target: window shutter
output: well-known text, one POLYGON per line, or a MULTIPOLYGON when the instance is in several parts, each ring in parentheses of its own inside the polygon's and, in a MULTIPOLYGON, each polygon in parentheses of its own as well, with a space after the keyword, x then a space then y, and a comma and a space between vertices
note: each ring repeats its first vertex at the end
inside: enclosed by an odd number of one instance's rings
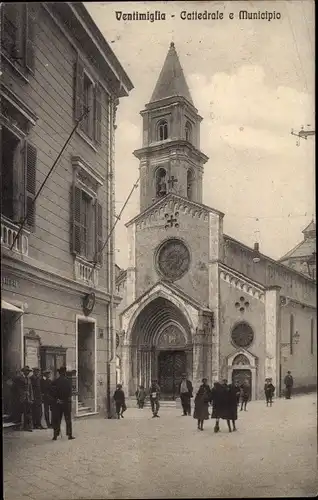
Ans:
POLYGON ((71 191, 71 214, 72 218, 71 239, 71 252, 74 254, 80 254, 81 250, 81 194, 81 189, 74 184, 71 191))
POLYGON ((95 141, 99 144, 101 144, 101 131, 102 109, 102 105, 101 100, 102 96, 101 92, 101 88, 99 84, 95 84, 95 98, 94 102, 95 108, 94 116, 95 122, 95 141))
POLYGON ((96 202, 96 207, 95 205, 96 213, 96 260, 98 264, 102 264, 103 260, 102 256, 103 236, 102 232, 103 227, 102 206, 100 203, 96 202))
POLYGON ((34 228, 35 224, 35 207, 34 200, 36 193, 36 171, 37 151, 35 147, 29 143, 25 142, 24 155, 25 160, 24 163, 24 201, 25 217, 27 217, 26 223, 30 228, 34 228))
POLYGON ((34 72, 35 62, 35 49, 34 45, 35 39, 35 10, 36 6, 31 3, 25 5, 26 11, 26 34, 25 57, 25 63, 26 67, 30 72, 34 72))
POLYGON ((83 105, 84 83, 84 67, 82 62, 79 55, 75 66, 75 70, 74 101, 74 112, 75 120, 77 120, 82 116, 83 112, 83 105))

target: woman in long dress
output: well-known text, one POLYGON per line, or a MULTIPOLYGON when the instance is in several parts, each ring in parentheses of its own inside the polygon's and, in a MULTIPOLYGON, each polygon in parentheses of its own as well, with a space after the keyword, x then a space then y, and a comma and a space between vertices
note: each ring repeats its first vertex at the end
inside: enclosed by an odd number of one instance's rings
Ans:
POLYGON ((195 397, 194 403, 195 405, 193 418, 198 420, 198 430, 203 431, 203 424, 204 420, 209 420, 209 414, 208 410, 209 402, 211 398, 211 391, 206 378, 202 379, 202 384, 199 389, 195 397))

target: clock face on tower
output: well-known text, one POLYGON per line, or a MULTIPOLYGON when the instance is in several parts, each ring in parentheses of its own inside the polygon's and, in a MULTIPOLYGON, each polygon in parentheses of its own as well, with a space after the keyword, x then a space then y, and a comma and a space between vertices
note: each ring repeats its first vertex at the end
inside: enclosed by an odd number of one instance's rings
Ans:
POLYGON ((190 253, 186 245, 181 241, 177 239, 171 239, 164 242, 159 248, 157 255, 157 265, 160 272, 164 277, 170 280, 175 280, 179 279, 188 271, 190 264, 190 253))

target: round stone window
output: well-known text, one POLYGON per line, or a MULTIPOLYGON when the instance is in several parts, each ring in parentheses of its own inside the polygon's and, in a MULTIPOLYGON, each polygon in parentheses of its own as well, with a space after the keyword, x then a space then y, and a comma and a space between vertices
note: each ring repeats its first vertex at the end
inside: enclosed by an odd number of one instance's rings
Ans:
POLYGON ((231 334, 232 342, 236 345, 234 346, 245 348, 249 347, 252 343, 254 339, 254 333, 251 327, 248 323, 244 322, 239 322, 233 329, 231 334))
POLYGON ((160 272, 164 277, 168 279, 173 281, 179 279, 188 271, 190 264, 190 253, 186 245, 181 241, 177 239, 171 239, 164 242, 159 249, 157 255, 157 265, 160 272))

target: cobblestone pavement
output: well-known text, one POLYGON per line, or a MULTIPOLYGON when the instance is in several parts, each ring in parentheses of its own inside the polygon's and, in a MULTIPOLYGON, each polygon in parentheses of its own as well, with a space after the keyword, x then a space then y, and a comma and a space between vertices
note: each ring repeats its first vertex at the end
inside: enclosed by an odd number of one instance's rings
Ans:
POLYGON ((135 498, 274 497, 295 496, 304 497, 316 496, 317 490, 316 454, 316 395, 306 395, 287 400, 276 400, 271 408, 267 408, 263 400, 250 403, 247 412, 239 412, 238 432, 228 433, 226 423, 221 421, 221 431, 218 435, 213 432, 214 420, 206 421, 204 432, 198 431, 193 417, 182 417, 177 409, 162 409, 160 419, 152 419, 150 410, 129 409, 121 421, 96 418, 74 421, 75 441, 68 441, 63 431, 63 439, 52 442, 50 430, 38 430, 31 433, 11 432, 4 435, 4 500, 119 499, 135 498))

